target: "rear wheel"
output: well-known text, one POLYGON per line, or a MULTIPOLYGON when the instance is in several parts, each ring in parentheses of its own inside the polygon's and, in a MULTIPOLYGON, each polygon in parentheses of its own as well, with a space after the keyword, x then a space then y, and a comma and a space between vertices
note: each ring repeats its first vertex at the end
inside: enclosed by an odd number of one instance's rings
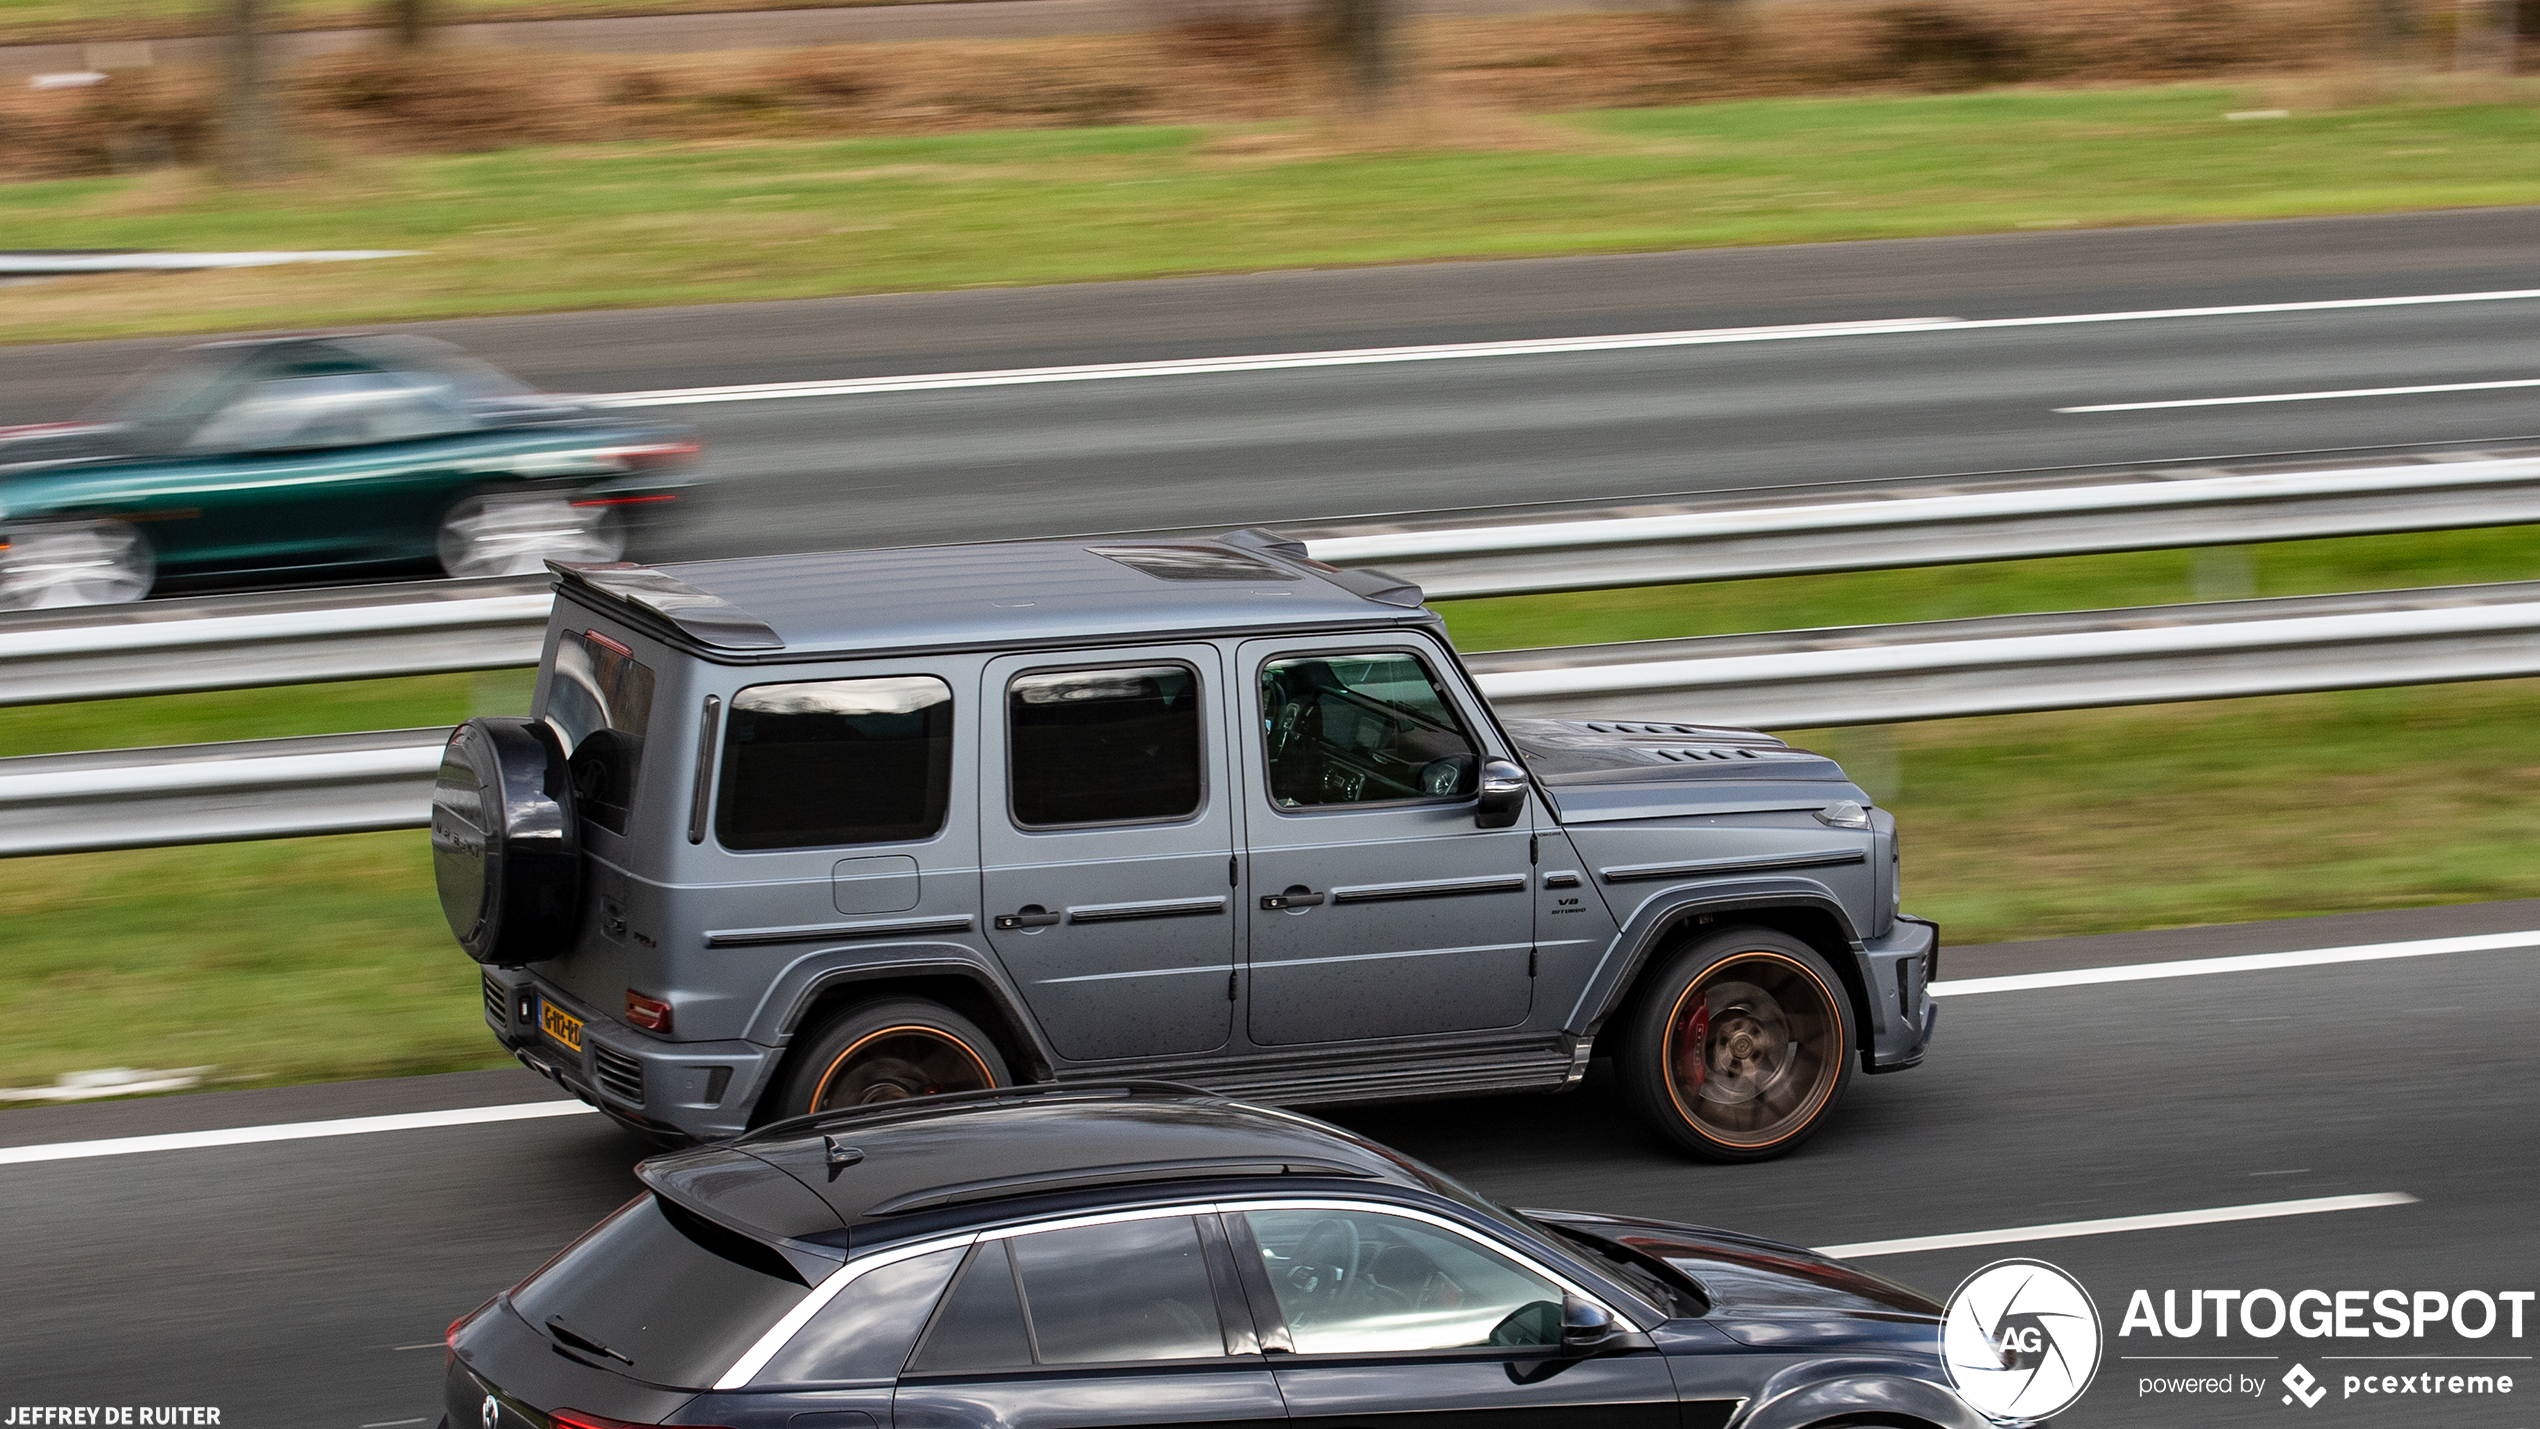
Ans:
POLYGON ((1848 1081, 1855 1039, 1851 1007, 1841 982, 1820 954, 1795 938, 1765 928, 1729 928, 1683 947, 1658 969, 1626 1026, 1616 1069, 1624 1094, 1643 1118, 1682 1149, 1705 1159, 1730 1162, 1768 1159, 1790 1151, 1821 1127, 1848 1081))
POLYGON ((445 572, 455 578, 531 575, 543 572, 548 559, 574 563, 607 563, 619 559, 625 548, 624 534, 610 507, 577 505, 561 494, 474 497, 455 505, 445 517, 436 538, 437 555, 445 572))
POLYGON ((27 527, 9 533, 0 551, 0 610, 64 608, 133 602, 147 597, 155 578, 155 559, 147 539, 132 525, 118 521, 91 521, 27 527))
POLYGON ((919 1096, 986 1089, 1011 1083, 1007 1068, 993 1042, 974 1023, 938 1003, 915 999, 890 999, 849 1008, 822 1025, 799 1050, 776 1093, 770 1116, 777 1118, 884 1103, 919 1096))

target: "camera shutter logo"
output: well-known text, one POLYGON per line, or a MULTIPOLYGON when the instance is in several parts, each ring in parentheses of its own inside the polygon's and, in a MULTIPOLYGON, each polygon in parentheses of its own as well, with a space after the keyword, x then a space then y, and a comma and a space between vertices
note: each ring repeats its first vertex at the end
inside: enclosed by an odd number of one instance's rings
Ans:
POLYGON ((1942 1359, 1950 1381, 1969 1406, 1990 1419, 2006 1423, 2032 1423, 2063 1411, 2080 1398, 2094 1376, 2102 1355, 2101 1325, 2094 1303, 2079 1282, 2059 1268, 2041 1261, 2014 1259, 1989 1264, 1965 1280, 1950 1297, 1941 1334, 1942 1359))

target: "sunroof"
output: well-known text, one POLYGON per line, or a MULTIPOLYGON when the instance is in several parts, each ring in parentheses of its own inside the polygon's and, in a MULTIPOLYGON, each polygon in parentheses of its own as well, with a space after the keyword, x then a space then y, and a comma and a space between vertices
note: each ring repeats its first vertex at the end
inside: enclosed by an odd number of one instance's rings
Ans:
POLYGON ((1125 547, 1088 547, 1091 552, 1160 579, 1175 581, 1292 581, 1302 579, 1301 575, 1258 559, 1220 547, 1208 546, 1145 545, 1125 547))

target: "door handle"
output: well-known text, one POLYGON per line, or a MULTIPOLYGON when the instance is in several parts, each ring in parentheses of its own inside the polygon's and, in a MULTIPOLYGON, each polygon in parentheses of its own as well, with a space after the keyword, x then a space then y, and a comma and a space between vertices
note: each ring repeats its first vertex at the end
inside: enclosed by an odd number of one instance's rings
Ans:
POLYGON ((1260 907, 1267 911, 1298 909, 1322 905, 1327 899, 1328 895, 1298 884, 1278 894, 1264 894, 1260 900, 1260 907))
POLYGON ((994 916, 993 926, 996 931, 1012 931, 1058 925, 1062 920, 1062 914, 1044 909, 1041 905, 1028 905, 1014 913, 994 916))

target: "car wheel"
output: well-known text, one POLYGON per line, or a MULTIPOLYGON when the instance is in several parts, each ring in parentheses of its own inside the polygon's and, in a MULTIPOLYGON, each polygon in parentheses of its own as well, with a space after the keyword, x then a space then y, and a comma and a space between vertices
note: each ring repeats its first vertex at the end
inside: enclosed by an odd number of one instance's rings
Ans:
POLYGON ((854 1006, 826 1022, 800 1049, 777 1092, 772 1114, 778 1118, 895 1101, 918 1096, 986 1089, 1011 1084, 1006 1066, 994 1043, 973 1023, 939 1004, 915 999, 897 999, 854 1006))
POLYGON ((133 526, 116 520, 26 527, 8 534, 6 546, 0 546, 0 610, 50 609, 133 602, 147 596, 155 579, 155 557, 145 536, 133 526))
POLYGON ((1849 1080, 1855 1036, 1851 1007, 1842 983, 1822 956, 1795 937, 1752 926, 1724 930, 1682 947, 1660 966, 1628 1019, 1616 1065, 1619 1084, 1642 1117, 1679 1147, 1703 1159, 1728 1162, 1761 1160, 1785 1154, 1821 1126, 1849 1080))
POLYGON ((446 514, 436 537, 436 551, 445 573, 455 578, 531 575, 542 573, 548 560, 576 563, 607 563, 619 559, 625 548, 625 535, 611 507, 577 505, 562 495, 474 497, 459 503, 446 514))

